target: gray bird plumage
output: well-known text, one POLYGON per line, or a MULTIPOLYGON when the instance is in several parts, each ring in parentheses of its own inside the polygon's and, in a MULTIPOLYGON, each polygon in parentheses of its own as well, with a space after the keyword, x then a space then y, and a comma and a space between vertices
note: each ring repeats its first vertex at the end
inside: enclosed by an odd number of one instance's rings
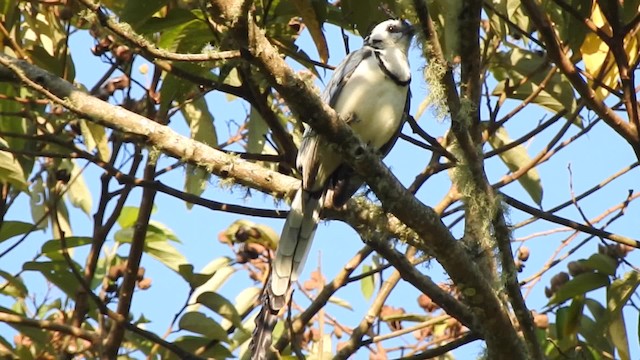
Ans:
MULTIPOLYGON (((410 95, 408 87, 411 77, 407 54, 413 32, 412 26, 402 20, 388 20, 376 25, 366 39, 363 47, 347 56, 336 69, 322 95, 322 99, 332 107, 344 119, 350 119, 349 124, 364 142, 380 152, 382 156, 386 155, 394 144, 408 110, 410 95)), ((271 331, 277 320, 277 313, 285 306, 290 293, 290 285, 297 279, 306 259, 318 223, 325 198, 334 206, 342 206, 357 190, 363 182, 332 148, 324 138, 319 136, 311 129, 306 129, 297 158, 297 166, 302 175, 302 184, 291 205, 291 211, 285 223, 272 266, 272 274, 263 299, 263 307, 256 320, 256 327, 251 346, 252 359, 262 359, 266 357, 266 349, 271 341, 271 331)))

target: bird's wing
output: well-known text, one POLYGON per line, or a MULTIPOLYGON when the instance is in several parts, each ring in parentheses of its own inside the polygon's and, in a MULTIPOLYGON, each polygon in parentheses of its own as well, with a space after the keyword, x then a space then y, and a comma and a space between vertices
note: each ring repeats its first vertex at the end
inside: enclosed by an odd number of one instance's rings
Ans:
MULTIPOLYGON (((334 207, 340 207, 344 205, 363 184, 364 182, 360 176, 349 166, 345 164, 341 164, 332 176, 330 186, 326 196, 328 200, 332 203, 334 207)), ((404 122, 403 120, 394 134, 387 143, 384 144, 379 150, 381 157, 384 158, 395 144, 401 131, 404 122)), ((403 114, 405 120, 409 115, 411 93, 409 89, 408 91, 403 114)))
POLYGON ((351 76, 360 63, 373 55, 373 50, 366 46, 349 54, 339 65, 335 70, 330 80, 321 96, 322 100, 328 104, 333 108, 344 86, 349 80, 351 76))
MULTIPOLYGON (((301 171, 304 189, 311 192, 317 192, 324 191, 328 179, 331 174, 324 171, 320 168, 331 169, 337 167, 341 162, 325 141, 317 135, 315 131, 308 127, 304 135, 297 158, 297 167, 301 171)), ((368 47, 364 47, 349 54, 340 64, 335 70, 331 78, 321 96, 323 101, 333 107, 334 107, 346 83, 348 82, 355 70, 362 61, 373 55, 373 51, 368 47)))

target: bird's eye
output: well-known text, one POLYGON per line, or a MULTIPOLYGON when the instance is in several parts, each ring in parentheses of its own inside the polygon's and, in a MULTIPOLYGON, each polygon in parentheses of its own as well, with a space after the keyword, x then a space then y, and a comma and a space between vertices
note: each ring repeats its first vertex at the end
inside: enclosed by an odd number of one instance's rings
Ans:
POLYGON ((394 25, 390 25, 387 27, 387 31, 392 33, 397 31, 397 27, 394 25))

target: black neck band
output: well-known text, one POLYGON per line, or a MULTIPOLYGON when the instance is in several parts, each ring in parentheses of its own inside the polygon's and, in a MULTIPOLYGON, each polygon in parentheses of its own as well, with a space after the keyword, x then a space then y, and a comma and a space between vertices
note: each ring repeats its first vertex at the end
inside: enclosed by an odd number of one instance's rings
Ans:
POLYGON ((375 50, 373 51, 376 57, 378 64, 385 74, 394 81, 397 85, 402 86, 407 86, 410 82, 411 78, 409 76, 409 79, 404 81, 400 79, 387 68, 381 58, 381 56, 379 52, 375 50))

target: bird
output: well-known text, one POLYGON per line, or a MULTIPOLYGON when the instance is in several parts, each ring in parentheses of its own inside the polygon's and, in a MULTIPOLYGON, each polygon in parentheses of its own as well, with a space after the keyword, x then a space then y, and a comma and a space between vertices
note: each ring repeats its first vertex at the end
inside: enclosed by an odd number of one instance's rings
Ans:
MULTIPOLYGON (((376 25, 365 39, 362 47, 346 56, 336 68, 321 97, 353 130, 366 145, 376 150, 384 157, 395 144, 409 110, 411 73, 408 58, 408 52, 414 32, 413 26, 404 19, 388 19, 376 25)), ((320 213, 325 202, 337 208, 343 206, 361 186, 364 182, 331 146, 327 140, 310 128, 306 128, 296 160, 296 166, 302 177, 302 185, 293 198, 291 209, 284 225, 272 264, 272 270, 262 298, 262 308, 256 319, 256 325, 250 346, 253 360, 265 359, 271 340, 271 332, 277 321, 277 314, 286 304, 291 293, 291 284, 297 280, 306 260, 320 217, 320 213)))

